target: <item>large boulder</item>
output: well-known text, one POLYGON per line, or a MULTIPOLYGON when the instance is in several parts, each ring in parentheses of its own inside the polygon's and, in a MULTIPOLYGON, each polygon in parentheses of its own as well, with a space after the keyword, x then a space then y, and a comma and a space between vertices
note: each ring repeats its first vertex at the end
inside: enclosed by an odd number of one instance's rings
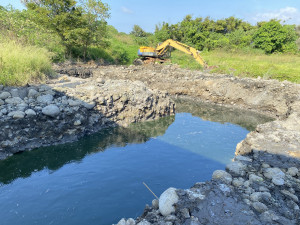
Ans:
POLYGON ((4 100, 11 97, 11 94, 8 92, 2 92, 0 95, 0 99, 4 100))
POLYGON ((212 176, 213 181, 214 180, 218 180, 227 184, 231 184, 232 180, 232 178, 231 174, 227 173, 226 171, 220 170, 215 170, 212 176))
POLYGON ((49 94, 45 95, 42 95, 37 97, 37 101, 40 103, 46 104, 50 104, 53 100, 53 96, 49 94))
POLYGON ((53 105, 49 105, 43 108, 42 111, 43 114, 48 116, 51 117, 56 117, 60 112, 59 108, 55 105, 51 104, 53 105))
POLYGON ((168 216, 169 215, 173 212, 175 212, 175 209, 174 204, 178 202, 179 198, 176 192, 176 189, 174 188, 170 188, 168 189, 162 193, 159 199, 159 209, 160 213, 164 216, 168 216))

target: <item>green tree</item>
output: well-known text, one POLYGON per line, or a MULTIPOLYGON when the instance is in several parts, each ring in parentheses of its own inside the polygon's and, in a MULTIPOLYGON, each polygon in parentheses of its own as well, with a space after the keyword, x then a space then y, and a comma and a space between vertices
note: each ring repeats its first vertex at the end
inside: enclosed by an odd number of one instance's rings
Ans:
POLYGON ((84 59, 86 56, 87 48, 93 44, 97 45, 101 43, 101 39, 105 36, 105 30, 106 24, 105 19, 109 18, 109 12, 108 14, 109 7, 100 0, 78 0, 80 1, 72 0, 24 0, 26 7, 37 14, 37 21, 43 26, 57 33, 61 39, 69 55, 71 52, 72 48, 77 47, 82 48, 84 59))
POLYGON ((147 37, 147 33, 138 25, 134 25, 133 28, 133 30, 129 33, 136 37, 147 37))
POLYGON ((258 29, 254 34, 253 39, 255 46, 255 47, 259 48, 263 50, 267 53, 269 54, 275 52, 294 52, 298 49, 296 45, 297 35, 295 30, 295 26, 291 25, 283 25, 277 20, 271 20, 271 21, 258 24, 259 28, 258 29))
POLYGON ((139 25, 134 25, 133 30, 129 33, 134 36, 135 42, 140 45, 148 45, 149 43, 148 36, 151 34, 149 34, 142 29, 139 25))

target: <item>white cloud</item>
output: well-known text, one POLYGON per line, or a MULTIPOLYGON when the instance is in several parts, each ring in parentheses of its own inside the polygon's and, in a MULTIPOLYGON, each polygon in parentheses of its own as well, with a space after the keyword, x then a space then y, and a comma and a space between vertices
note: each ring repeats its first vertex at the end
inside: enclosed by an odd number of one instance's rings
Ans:
POLYGON ((272 11, 264 13, 259 13, 254 16, 253 19, 254 22, 264 21, 268 21, 272 19, 278 19, 282 21, 283 22, 290 24, 300 24, 300 12, 297 8, 291 7, 286 7, 276 11, 272 11))
POLYGON ((121 7, 122 12, 126 13, 127 14, 133 14, 133 11, 130 9, 124 6, 121 7))

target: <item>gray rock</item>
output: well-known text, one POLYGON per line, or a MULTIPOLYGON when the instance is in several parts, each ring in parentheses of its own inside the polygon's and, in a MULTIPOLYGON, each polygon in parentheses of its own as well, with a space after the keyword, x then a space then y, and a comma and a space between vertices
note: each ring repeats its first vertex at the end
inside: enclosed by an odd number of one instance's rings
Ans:
POLYGON ((117 225, 135 225, 136 224, 134 220, 135 219, 130 218, 126 221, 124 218, 120 220, 117 225))
POLYGON ((130 218, 126 221, 126 225, 135 225, 136 224, 134 219, 130 218))
POLYGON ((298 202, 299 200, 297 196, 286 190, 281 190, 281 193, 285 195, 285 196, 289 198, 295 202, 298 202))
POLYGON ((242 186, 244 183, 244 179, 242 178, 234 178, 232 182, 233 186, 238 187, 242 186))
POLYGON ((52 88, 46 85, 41 85, 39 88, 39 92, 43 92, 47 91, 51 89, 52 88))
POLYGON ((239 161, 235 161, 230 163, 226 166, 226 170, 230 171, 228 172, 230 173, 237 176, 243 176, 245 175, 246 165, 245 165, 239 161))
POLYGON ((287 172, 289 175, 294 177, 295 176, 296 176, 299 171, 296 167, 292 167, 290 168, 289 168, 287 172))
POLYGON ((259 189, 260 192, 269 192, 269 189, 263 186, 260 186, 259 189))
POLYGON ((270 168, 270 165, 266 163, 263 163, 262 166, 262 168, 270 168))
POLYGON ((179 198, 176 192, 176 189, 174 188, 170 188, 168 189, 162 193, 159 199, 159 209, 160 213, 164 216, 170 215, 173 212, 175 212, 175 208, 173 205, 178 202, 179 198))
POLYGON ((81 125, 81 121, 80 120, 76 120, 75 122, 74 120, 74 126, 78 126, 81 125))
POLYGON ((250 185, 250 181, 248 180, 244 182, 243 186, 245 187, 249 187, 250 185))
POLYGON ((42 113, 45 115, 49 116, 50 117, 56 117, 60 112, 59 108, 55 105, 49 105, 47 106, 42 109, 42 113))
POLYGON ((118 225, 126 225, 126 221, 123 217, 117 224, 118 225))
POLYGON ((12 89, 10 92, 12 97, 20 97, 19 94, 19 93, 18 89, 12 89))
POLYGON ((8 92, 2 92, 0 95, 0 99, 4 100, 11 97, 11 94, 8 92))
POLYGON ((262 182, 263 180, 263 178, 258 176, 254 174, 250 174, 249 177, 249 181, 254 182, 262 182))
POLYGON ((254 202, 259 201, 261 201, 262 198, 271 198, 271 194, 268 192, 255 192, 250 195, 250 200, 254 202))
POLYGON ((5 103, 1 98, 0 101, 0 106, 5 104, 5 103))
POLYGON ((46 104, 50 104, 53 100, 53 96, 49 94, 45 95, 42 95, 37 97, 37 101, 40 103, 46 104))
POLYGON ((76 106, 80 106, 81 105, 81 101, 77 100, 75 100, 69 99, 68 102, 69 105, 73 107, 76 106))
POLYGON ((85 108, 89 109, 89 110, 94 108, 96 104, 95 102, 89 103, 83 102, 82 104, 85 108))
POLYGON ((285 184, 285 182, 283 178, 279 178, 275 177, 272 179, 272 183, 278 186, 281 186, 285 184))
POLYGON ((27 97, 28 95, 28 98, 36 98, 39 94, 39 92, 34 89, 29 89, 28 93, 27 97))
POLYGON ((35 111, 31 109, 27 109, 25 112, 25 113, 28 117, 35 116, 36 116, 36 112, 35 111))
POLYGON ((184 208, 180 210, 181 213, 183 217, 187 219, 188 218, 190 218, 190 214, 188 209, 186 208, 184 208))
POLYGON ((0 91, 2 91, 4 87, 3 85, 0 85, 0 91))
POLYGON ((148 221, 144 219, 144 220, 138 223, 137 225, 151 225, 148 221))
POLYGON ((264 173, 264 175, 265 177, 273 180, 274 179, 283 179, 285 176, 284 172, 283 172, 278 168, 267 168, 264 173))
POLYGON ((158 209, 159 207, 159 201, 157 199, 153 199, 155 200, 152 200, 152 206, 154 209, 158 209))
POLYGON ((261 214, 260 218, 264 221, 271 223, 273 223, 273 221, 278 221, 280 219, 273 211, 269 210, 270 211, 265 211, 265 212, 261 214))
POLYGON ((235 156, 234 160, 237 161, 241 161, 252 162, 253 160, 251 158, 239 155, 238 155, 236 156, 235 156))
POLYGON ((19 97, 12 97, 14 98, 9 98, 5 99, 5 102, 8 104, 17 105, 23 103, 23 100, 19 97))
POLYGON ((260 213, 262 213, 268 210, 268 207, 264 204, 260 202, 254 202, 252 205, 255 210, 260 213))
POLYGON ((15 119, 21 119, 25 117, 25 113, 21 111, 15 111, 14 113, 13 111, 13 116, 11 116, 15 119))
POLYGON ((5 108, 1 110, 1 112, 4 116, 5 115, 8 113, 7 108, 6 110, 5 108))
POLYGON ((232 176, 228 173, 226 171, 220 170, 215 170, 212 176, 213 181, 214 180, 219 180, 227 184, 231 184, 232 180, 232 176))
POLYGON ((168 221, 175 221, 177 219, 175 215, 169 215, 165 217, 165 220, 168 221))

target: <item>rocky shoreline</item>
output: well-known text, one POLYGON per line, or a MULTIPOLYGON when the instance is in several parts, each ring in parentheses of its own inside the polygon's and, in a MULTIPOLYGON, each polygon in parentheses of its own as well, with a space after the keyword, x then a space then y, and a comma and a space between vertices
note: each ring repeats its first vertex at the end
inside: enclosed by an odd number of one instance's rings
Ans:
POLYGON ((66 67, 56 70, 74 77, 62 76, 57 80, 39 87, 31 86, 17 89, 0 87, 0 126, 4 128, 0 136, 0 157, 3 159, 16 152, 39 146, 72 141, 85 134, 93 133, 106 126, 126 126, 133 122, 155 119, 167 115, 174 115, 174 103, 166 93, 176 96, 185 96, 236 108, 259 112, 277 119, 258 126, 255 130, 248 134, 246 139, 237 145, 236 156, 233 162, 226 167, 226 171, 215 171, 211 181, 195 184, 192 188, 185 190, 171 188, 165 191, 158 200, 154 200, 151 207, 147 206, 142 216, 135 219, 122 219, 117 225, 179 224, 300 224, 299 198, 300 194, 300 85, 272 80, 238 78, 228 75, 219 75, 181 69, 173 65, 126 66, 81 67, 70 70, 66 67))
POLYGON ((273 155, 259 151, 255 151, 246 156, 235 156, 234 161, 226 166, 226 171, 220 170, 215 171, 212 176, 212 180, 207 182, 197 183, 192 187, 186 190, 171 188, 167 189, 159 198, 152 201, 152 206, 146 206, 143 215, 135 219, 122 219, 117 225, 141 225, 158 224, 170 225, 174 224, 178 225, 219 224, 225 225, 242 224, 261 225, 270 224, 300 224, 299 196, 300 192, 300 179, 299 160, 277 155, 273 155))
POLYGON ((300 91, 300 85, 270 80, 243 78, 238 78, 228 75, 219 75, 181 69, 175 66, 152 65, 148 66, 112 67, 100 67, 93 70, 94 78, 113 79, 125 79, 142 81, 151 88, 166 91, 172 95, 179 96, 186 96, 226 106, 259 112, 275 118, 275 120, 258 126, 255 130, 248 134, 246 139, 237 145, 235 161, 226 167, 226 171, 216 171, 213 175, 212 180, 208 182, 195 184, 191 189, 185 190, 169 189, 161 195, 159 201, 154 200, 151 208, 147 206, 143 215, 135 220, 131 219, 122 219, 117 225, 136 224, 140 225, 151 224, 300 224, 299 210, 300 184, 300 91), (165 207, 168 208, 169 213, 165 214, 165 207))
POLYGON ((121 126, 125 127, 134 122, 144 121, 157 119, 161 117, 174 114, 174 103, 165 92, 149 90, 142 82, 134 82, 123 80, 84 79, 62 76, 56 80, 52 80, 45 85, 22 87, 17 88, 0 86, 0 126, 2 129, 0 135, 0 159, 4 159, 11 155, 21 151, 28 150, 42 146, 46 146, 74 141, 87 134, 94 133, 108 126, 121 126))

